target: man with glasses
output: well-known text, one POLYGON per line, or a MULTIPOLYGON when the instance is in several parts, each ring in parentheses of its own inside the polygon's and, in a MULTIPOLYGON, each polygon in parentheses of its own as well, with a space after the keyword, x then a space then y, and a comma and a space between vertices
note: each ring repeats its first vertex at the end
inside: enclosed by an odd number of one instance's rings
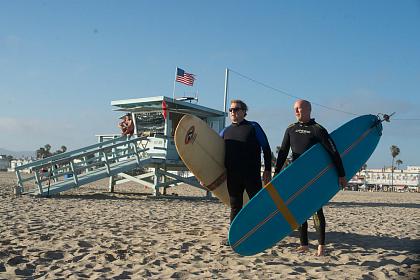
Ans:
MULTIPOLYGON (((261 177, 261 150, 263 151, 264 157, 264 165, 263 180, 266 185, 271 179, 271 150, 266 135, 259 124, 245 119, 248 108, 246 104, 240 100, 232 100, 230 104, 229 114, 232 124, 224 129, 220 134, 225 141, 225 165, 227 172, 227 186, 229 194, 231 207, 230 218, 231 223, 242 208, 243 204, 243 194, 245 189, 250 199, 262 188, 261 177)), ((229 245, 227 240, 225 245, 229 245)))

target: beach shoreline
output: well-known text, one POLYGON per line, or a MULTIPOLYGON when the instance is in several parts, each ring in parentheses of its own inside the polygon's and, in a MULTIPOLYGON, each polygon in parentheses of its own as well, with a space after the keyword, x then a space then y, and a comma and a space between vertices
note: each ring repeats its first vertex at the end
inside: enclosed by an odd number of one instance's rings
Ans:
POLYGON ((12 192, 16 181, 14 173, 0 172, 0 215, 1 219, 0 258, 0 279, 191 279, 415 279, 420 273, 419 257, 420 249, 420 193, 396 193, 340 191, 324 209, 327 223, 327 256, 315 257, 317 241, 312 222, 309 223, 310 252, 298 255, 295 251, 299 244, 297 231, 262 253, 248 257, 239 256, 228 247, 221 244, 227 235, 229 219, 229 209, 215 199, 205 199, 205 192, 184 184, 167 190, 170 195, 154 197, 151 190, 134 183, 118 185, 115 193, 109 193, 106 179, 64 193, 54 198, 43 198, 27 196, 16 197, 12 192))

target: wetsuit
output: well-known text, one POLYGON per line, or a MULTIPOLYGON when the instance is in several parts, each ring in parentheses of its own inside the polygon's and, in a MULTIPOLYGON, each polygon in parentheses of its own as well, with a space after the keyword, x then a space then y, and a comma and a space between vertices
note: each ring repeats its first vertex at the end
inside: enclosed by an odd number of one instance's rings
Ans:
MULTIPOLYGON (((275 170, 276 174, 280 172, 287 157, 290 147, 292 151, 292 161, 296 160, 301 155, 315 144, 320 143, 330 155, 337 170, 339 177, 344 177, 345 173, 341 158, 333 141, 326 130, 313 119, 311 119, 308 123, 302 123, 298 122, 290 125, 286 130, 278 155, 275 170)), ((320 222, 319 237, 319 245, 325 245, 325 225, 326 227, 325 219, 322 208, 317 211, 317 214, 320 222)), ((299 228, 301 245, 308 246, 308 238, 307 233, 308 225, 306 221, 299 228)))
POLYGON ((262 188, 261 177, 261 149, 263 150, 264 156, 264 162, 265 170, 271 170, 271 150, 266 136, 261 127, 258 123, 244 120, 238 124, 234 123, 224 129, 220 134, 225 141, 225 165, 227 172, 227 186, 229 194, 231 207, 230 219, 232 222, 234 218, 241 209, 243 204, 243 191, 247 191, 249 198, 251 198, 262 188))

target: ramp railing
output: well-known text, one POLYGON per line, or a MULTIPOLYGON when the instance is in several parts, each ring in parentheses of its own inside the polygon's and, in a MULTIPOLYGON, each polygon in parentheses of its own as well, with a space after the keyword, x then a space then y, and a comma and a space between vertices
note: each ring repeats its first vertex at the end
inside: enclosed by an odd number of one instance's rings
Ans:
POLYGON ((130 139, 124 136, 92 145, 76 150, 59 154, 24 165, 15 168, 18 181, 18 192, 36 194, 43 196, 47 196, 104 178, 118 174, 118 173, 128 171, 140 166, 149 160, 146 151, 147 137, 138 137, 130 139), (28 176, 23 176, 22 171, 29 169, 33 172, 28 176))

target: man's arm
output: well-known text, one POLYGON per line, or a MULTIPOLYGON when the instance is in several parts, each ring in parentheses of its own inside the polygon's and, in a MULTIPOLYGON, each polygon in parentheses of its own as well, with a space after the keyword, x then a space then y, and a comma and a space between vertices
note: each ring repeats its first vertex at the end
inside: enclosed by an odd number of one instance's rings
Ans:
POLYGON ((253 125, 255 129, 256 135, 257 140, 263 152, 264 160, 264 167, 263 178, 264 184, 268 184, 271 179, 271 165, 272 167, 271 158, 271 149, 266 135, 261 127, 258 123, 254 122, 252 122, 253 125))
POLYGON ((289 152, 290 146, 289 127, 285 132, 281 146, 277 156, 277 159, 275 169, 275 174, 278 174, 281 170, 287 158, 289 152))
POLYGON ((330 136, 326 129, 321 126, 317 124, 317 134, 319 138, 319 140, 322 145, 327 151, 331 157, 338 173, 339 179, 339 183, 342 187, 346 187, 347 181, 345 177, 345 170, 342 161, 341 157, 332 138, 330 136))
POLYGON ((226 129, 228 128, 226 127, 224 128, 223 129, 223 130, 219 132, 219 136, 223 138, 224 138, 224 134, 226 129))
POLYGON ((259 124, 255 122, 253 122, 253 124, 255 128, 257 141, 262 149, 264 157, 264 162, 265 170, 271 170, 271 149, 266 135, 259 124))

